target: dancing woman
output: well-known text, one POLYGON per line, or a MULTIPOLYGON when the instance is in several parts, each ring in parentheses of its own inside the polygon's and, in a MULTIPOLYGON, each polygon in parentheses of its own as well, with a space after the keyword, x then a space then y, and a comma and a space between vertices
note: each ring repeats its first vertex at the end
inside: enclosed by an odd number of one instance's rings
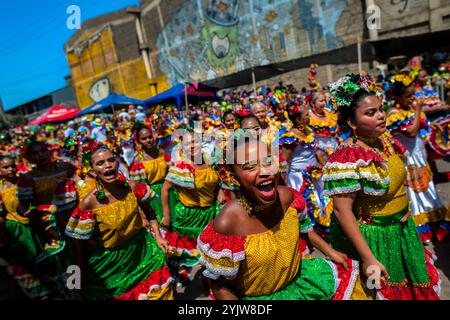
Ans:
POLYGON ((414 95, 414 75, 404 73, 400 73, 391 77, 390 82, 389 94, 395 99, 395 106, 389 112, 387 118, 387 125, 392 134, 405 146, 408 151, 407 162, 407 173, 406 188, 408 197, 411 201, 411 213, 416 224, 421 237, 424 243, 431 241, 433 237, 433 232, 441 230, 438 227, 445 215, 446 211, 438 194, 434 184, 431 170, 427 161, 427 151, 425 146, 425 142, 431 129, 431 125, 422 111, 424 101, 418 100, 414 95))
POLYGON ((17 188, 17 169, 13 158, 1 156, 0 161, 0 241, 4 240, 7 254, 6 258, 13 276, 26 295, 33 299, 42 299, 50 297, 55 293, 50 283, 38 275, 35 269, 35 264, 42 251, 45 239, 41 229, 32 227, 32 220, 28 217, 23 217, 17 213, 19 202, 16 196, 17 188))
POLYGON ((157 144, 151 127, 142 123, 139 123, 135 125, 133 132, 137 149, 136 155, 130 168, 130 180, 144 182, 158 195, 149 202, 156 215, 158 222, 160 222, 163 216, 163 212, 161 200, 161 191, 168 169, 168 165, 164 153, 157 144))
POLYGON ((339 145, 338 132, 339 134, 338 118, 337 114, 328 108, 326 108, 327 102, 325 95, 321 92, 313 92, 310 97, 310 120, 309 124, 314 131, 317 141, 319 147, 326 151, 329 156, 339 145))
POLYGON ((83 294, 89 299, 150 300, 167 299, 172 299, 173 295, 170 284, 172 280, 170 273, 166 265, 164 252, 168 244, 161 236, 158 224, 148 200, 156 194, 144 183, 128 183, 118 171, 119 164, 117 159, 109 149, 96 143, 91 143, 82 150, 86 153, 98 184, 80 203, 71 216, 65 231, 66 235, 77 240, 73 241, 76 265, 81 266, 82 282, 81 286, 83 294), (139 211, 144 211, 155 237, 143 226, 139 211))
POLYGON ((333 249, 319 236, 314 232, 307 213, 304 200, 298 192, 288 187, 278 186, 278 168, 275 157, 271 156, 270 147, 253 135, 238 133, 228 149, 232 155, 226 157, 237 159, 239 154, 245 157, 230 164, 221 164, 222 171, 229 170, 241 192, 239 196, 228 203, 221 211, 218 217, 209 223, 198 239, 198 247, 202 254, 201 263, 206 269, 203 274, 210 279, 211 287, 215 298, 221 300, 251 299, 274 300, 319 300, 367 298, 361 287, 358 276, 358 263, 349 259, 343 254, 333 249), (303 259, 307 240, 331 259, 303 259))
POLYGON ((302 193, 303 197, 307 202, 308 213, 310 218, 317 229, 324 235, 329 231, 331 213, 332 211, 332 202, 323 198, 323 184, 321 171, 321 167, 325 164, 327 156, 323 151, 318 148, 313 130, 308 126, 309 120, 309 115, 307 107, 296 105, 290 108, 289 113, 289 117, 294 125, 292 129, 287 133, 282 135, 280 140, 281 152, 281 156, 287 160, 288 166, 287 174, 285 179, 286 185, 302 193))
POLYGON ((408 199, 404 184, 406 173, 404 164, 401 158, 407 150, 386 131, 386 117, 380 101, 381 91, 369 77, 360 75, 350 74, 330 85, 330 90, 340 109, 340 114, 353 131, 353 137, 344 142, 330 157, 324 169, 325 194, 333 197, 334 207, 330 238, 333 247, 346 253, 351 257, 360 261, 363 273, 368 277, 376 269, 383 277, 379 283, 384 287, 378 293, 379 298, 398 299, 439 299, 438 291, 439 275, 432 263, 434 258, 423 246, 408 208, 408 199))
POLYGON ((161 191, 163 211, 163 218, 160 225, 169 230, 165 236, 169 243, 169 249, 172 254, 171 261, 183 281, 189 277, 186 267, 191 267, 197 264, 200 257, 197 247, 197 237, 210 221, 215 218, 220 209, 219 203, 224 201, 224 196, 220 189, 219 178, 216 172, 212 170, 202 151, 201 138, 195 139, 195 133, 187 131, 179 145, 182 149, 181 160, 174 162, 170 167, 161 191), (173 188, 177 188, 178 202, 171 208, 169 200, 169 193, 173 188))

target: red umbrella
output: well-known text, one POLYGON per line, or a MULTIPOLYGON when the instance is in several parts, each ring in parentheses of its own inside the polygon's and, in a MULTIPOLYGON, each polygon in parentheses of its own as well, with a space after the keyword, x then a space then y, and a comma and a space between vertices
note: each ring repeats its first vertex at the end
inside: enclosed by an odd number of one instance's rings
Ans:
POLYGON ((68 107, 61 106, 57 105, 53 105, 49 109, 32 121, 28 123, 28 126, 33 126, 40 125, 45 123, 54 122, 60 122, 75 118, 80 111, 79 109, 68 107))

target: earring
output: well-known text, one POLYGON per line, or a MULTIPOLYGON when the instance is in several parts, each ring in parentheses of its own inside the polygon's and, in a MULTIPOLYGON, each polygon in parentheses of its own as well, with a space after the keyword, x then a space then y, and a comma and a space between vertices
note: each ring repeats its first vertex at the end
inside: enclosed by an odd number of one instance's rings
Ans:
POLYGON ((356 143, 358 139, 358 137, 356 133, 356 129, 354 127, 353 132, 353 143, 356 143))
POLYGON ((104 199, 106 195, 102 184, 96 176, 96 190, 95 195, 97 200, 100 201, 104 199))

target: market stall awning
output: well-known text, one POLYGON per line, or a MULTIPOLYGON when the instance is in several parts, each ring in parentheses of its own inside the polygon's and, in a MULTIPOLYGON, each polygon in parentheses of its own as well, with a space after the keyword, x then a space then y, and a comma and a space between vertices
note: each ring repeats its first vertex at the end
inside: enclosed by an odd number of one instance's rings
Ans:
POLYGON ((188 99, 194 99, 201 100, 208 99, 216 97, 216 93, 219 89, 210 86, 206 86, 202 84, 195 82, 197 83, 191 83, 186 86, 182 83, 178 83, 169 89, 157 95, 145 100, 145 104, 152 104, 164 102, 176 102, 178 108, 179 110, 187 93, 188 99))
POLYGON ((76 108, 66 107, 57 105, 53 105, 42 114, 32 121, 28 122, 28 126, 34 126, 52 122, 61 122, 75 118, 80 112, 80 110, 76 108))
POLYGON ((144 104, 144 101, 125 96, 125 95, 113 93, 107 97, 97 102, 91 106, 87 108, 82 110, 79 114, 79 116, 87 114, 91 114, 99 112, 113 105, 135 105, 144 104))

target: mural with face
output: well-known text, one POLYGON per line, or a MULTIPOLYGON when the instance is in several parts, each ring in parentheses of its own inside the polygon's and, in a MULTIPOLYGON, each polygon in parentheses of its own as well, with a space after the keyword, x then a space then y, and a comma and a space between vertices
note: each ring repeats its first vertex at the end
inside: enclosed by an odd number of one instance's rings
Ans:
POLYGON ((157 36, 157 46, 159 50, 159 68, 167 77, 167 81, 172 85, 178 82, 187 81, 191 82, 208 80, 228 75, 256 66, 265 65, 293 59, 338 47, 341 42, 336 34, 337 24, 348 4, 348 0, 260 0, 256 1, 220 0, 185 0, 182 7, 165 22, 164 26, 157 36))

